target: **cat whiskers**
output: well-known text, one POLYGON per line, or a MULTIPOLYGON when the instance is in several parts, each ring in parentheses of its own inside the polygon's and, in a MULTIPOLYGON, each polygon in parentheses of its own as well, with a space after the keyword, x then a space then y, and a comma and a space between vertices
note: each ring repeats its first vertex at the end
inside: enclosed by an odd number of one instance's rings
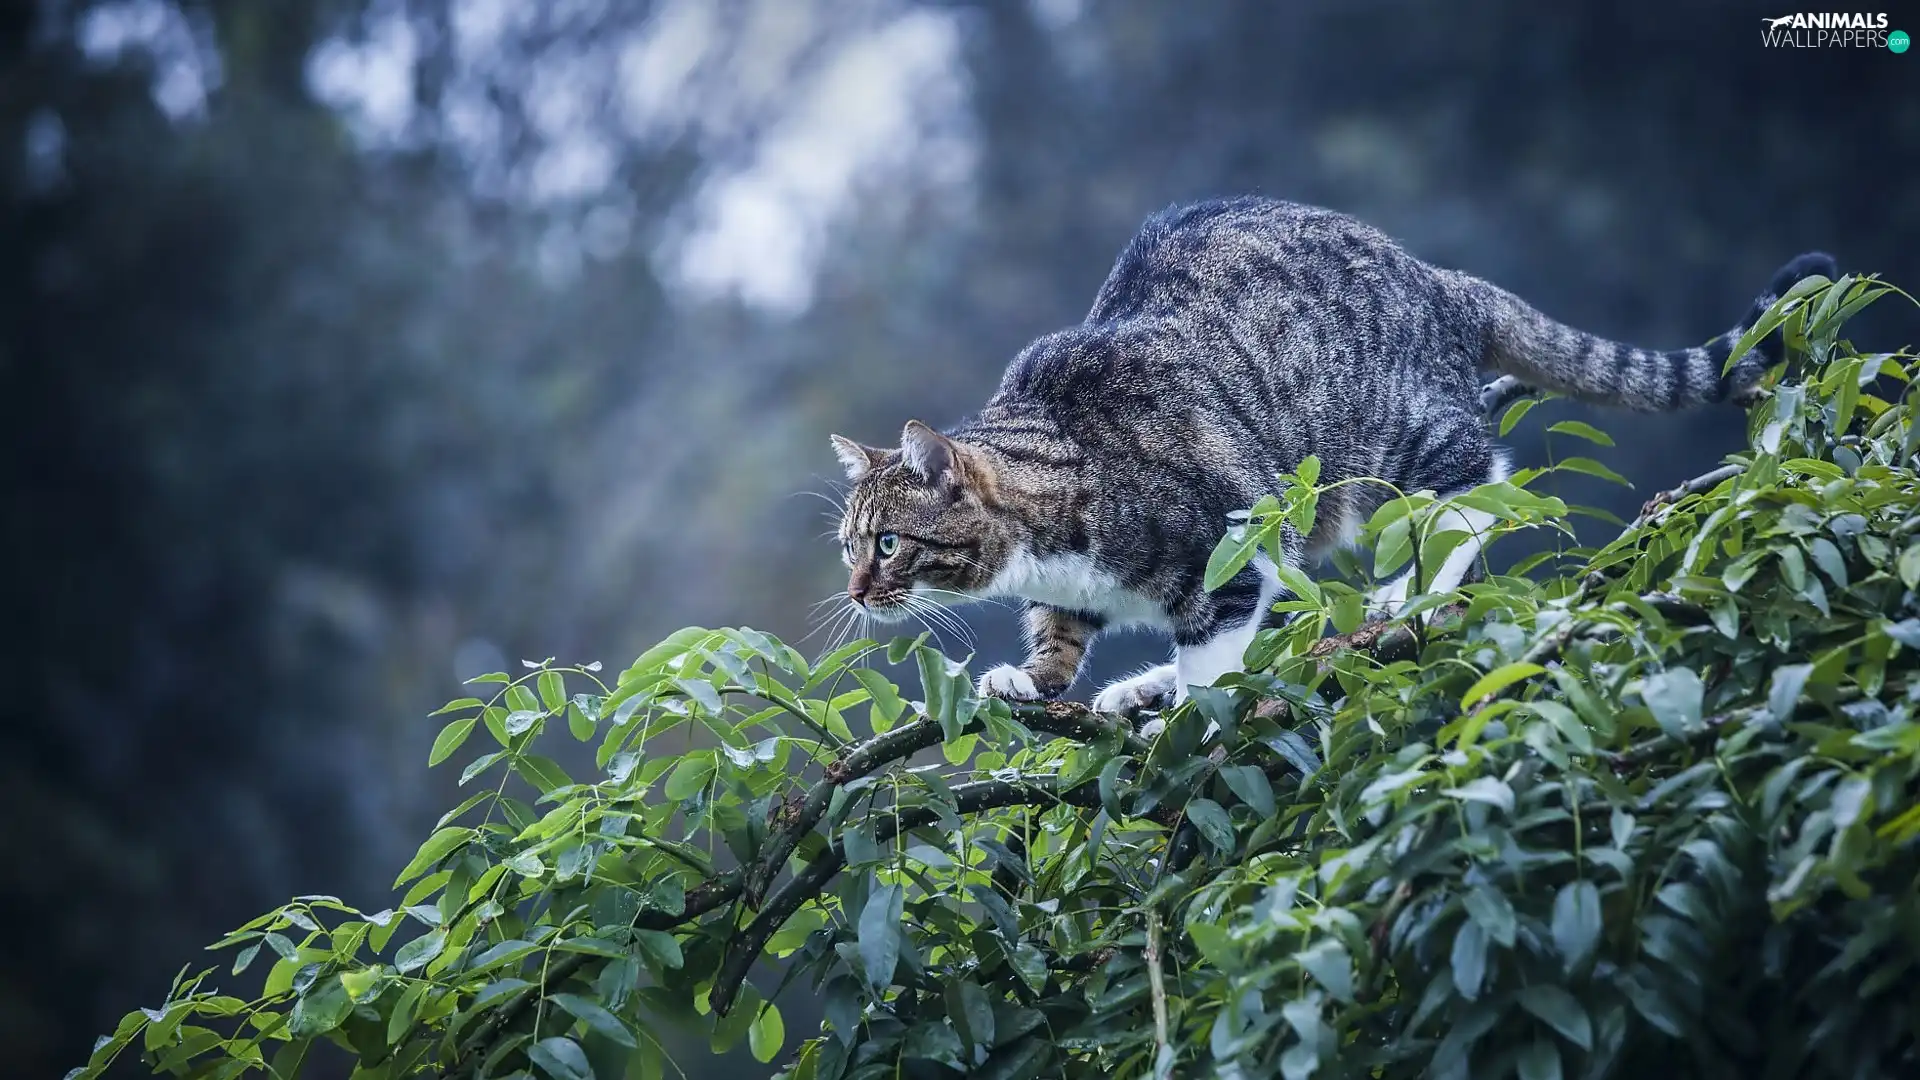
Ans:
POLYGON ((930 590, 904 592, 900 601, 916 619, 939 638, 941 628, 952 633, 970 653, 974 651, 976 644, 969 630, 961 619, 949 609, 927 595, 930 590))
MULTIPOLYGON (((953 590, 933 587, 922 584, 915 589, 918 594, 925 596, 939 596, 952 597, 961 602, 970 603, 983 603, 1010 609, 1012 605, 1009 601, 995 597, 984 597, 953 590)), ((951 612, 951 607, 942 606, 951 612)))
POLYGON ((846 507, 844 493, 831 495, 815 490, 807 489, 791 493, 795 496, 804 495, 819 499, 827 503, 831 509, 822 512, 822 517, 833 524, 834 528, 824 535, 836 535, 846 515, 846 507))
POLYGON ((865 612, 844 593, 837 592, 814 604, 810 609, 810 618, 817 624, 799 643, 804 644, 824 632, 828 632, 828 644, 822 655, 829 654, 851 639, 850 632, 857 628, 865 618, 865 612), (819 609, 836 602, 840 605, 821 614, 819 609))

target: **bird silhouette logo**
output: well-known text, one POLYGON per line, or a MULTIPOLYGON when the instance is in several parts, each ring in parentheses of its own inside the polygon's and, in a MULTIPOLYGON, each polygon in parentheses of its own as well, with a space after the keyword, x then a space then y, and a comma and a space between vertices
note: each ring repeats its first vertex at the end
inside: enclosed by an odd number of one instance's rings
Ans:
POLYGON ((1763 17, 1763 22, 1769 23, 1769 29, 1778 28, 1784 24, 1791 22, 1796 16, 1791 14, 1787 16, 1775 18, 1763 17))

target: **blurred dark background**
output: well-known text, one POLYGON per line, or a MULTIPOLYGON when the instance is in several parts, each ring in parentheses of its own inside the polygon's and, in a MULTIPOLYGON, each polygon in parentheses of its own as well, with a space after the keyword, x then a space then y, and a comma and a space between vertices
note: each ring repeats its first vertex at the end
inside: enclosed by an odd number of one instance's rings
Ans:
MULTIPOLYGON (((615 666, 678 625, 746 623, 799 639, 811 604, 845 584, 814 498, 837 478, 828 431, 889 445, 909 416, 948 424, 979 403, 1022 343, 1081 317, 1113 257, 1145 214, 1179 199, 1252 191, 1329 205, 1366 217, 1430 260, 1492 277, 1565 321, 1649 345, 1695 344, 1729 324, 1784 258, 1810 245, 1920 288, 1920 56, 1877 49, 1765 50, 1754 3, 1348 0, 1183 4, 1138 0, 1014 0, 970 5, 879 0, 41 0, 0 5, 0 481, 4 486, 4 725, 0 741, 0 1040, 9 1076, 58 1076, 122 1010, 159 1001, 172 974, 223 931, 291 893, 326 892, 379 908, 393 872, 451 798, 452 777, 423 770, 434 708, 469 675, 551 655, 615 666)), ((1738 445, 1741 418, 1731 410, 1670 417, 1598 416, 1621 444, 1598 454, 1640 489, 1569 488, 1572 496, 1625 511, 1738 445)), ((1915 320, 1887 305, 1853 336, 1883 350, 1914 340, 1915 320)), ((972 613, 983 653, 1011 654, 1010 617, 989 607, 972 613)), ((1144 640, 1102 650, 1103 676, 1161 649, 1144 640)), ((1532 420, 1511 440, 1524 464, 1548 454, 1532 420)))

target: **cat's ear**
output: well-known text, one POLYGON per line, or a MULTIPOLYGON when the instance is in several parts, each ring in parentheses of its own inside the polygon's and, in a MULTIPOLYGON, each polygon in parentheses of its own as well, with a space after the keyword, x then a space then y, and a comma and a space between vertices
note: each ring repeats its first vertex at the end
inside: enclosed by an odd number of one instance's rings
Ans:
POLYGON ((836 455, 842 464, 849 480, 855 481, 883 460, 887 451, 866 446, 837 434, 832 434, 830 440, 836 455))
POLYGON ((910 420, 904 428, 901 439, 902 461, 930 484, 958 484, 960 480, 958 456, 954 444, 946 437, 918 420, 910 420))

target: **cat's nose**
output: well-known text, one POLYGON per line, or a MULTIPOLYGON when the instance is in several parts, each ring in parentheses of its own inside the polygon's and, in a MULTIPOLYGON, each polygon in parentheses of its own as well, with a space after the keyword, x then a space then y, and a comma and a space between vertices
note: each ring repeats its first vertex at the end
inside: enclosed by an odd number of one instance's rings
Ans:
POLYGON ((858 584, 850 584, 847 591, 850 599, 857 604, 862 604, 869 591, 869 587, 863 583, 858 584))

